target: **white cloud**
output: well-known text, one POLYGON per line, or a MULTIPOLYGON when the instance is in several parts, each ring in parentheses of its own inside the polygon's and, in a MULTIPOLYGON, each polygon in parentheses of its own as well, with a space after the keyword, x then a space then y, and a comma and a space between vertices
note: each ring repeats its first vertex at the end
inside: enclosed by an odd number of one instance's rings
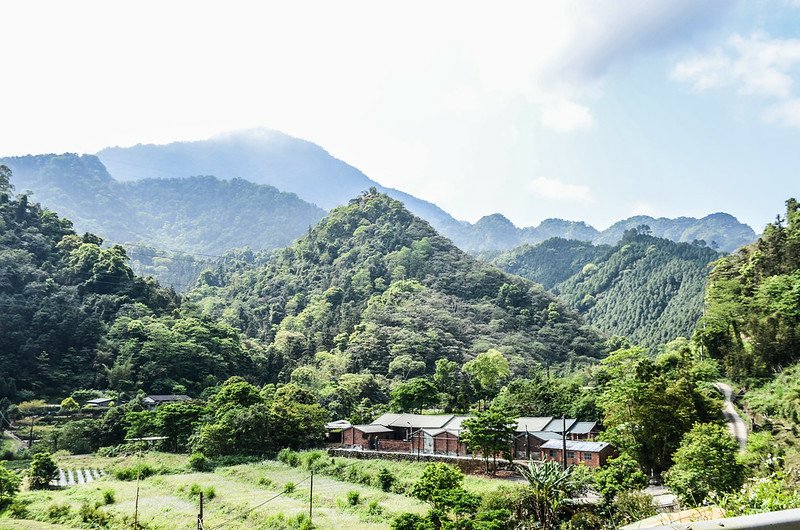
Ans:
POLYGON ((800 110, 797 103, 796 76, 800 67, 800 39, 788 39, 772 38, 763 33, 755 33, 748 36, 733 34, 723 46, 704 54, 689 58, 676 64, 670 74, 673 79, 691 84, 694 90, 701 91, 731 86, 741 95, 758 97, 759 101, 768 100, 762 108, 762 116, 766 121, 800 126, 800 110))
POLYGON ((590 127, 594 123, 590 109, 587 107, 565 99, 561 99, 549 103, 545 103, 542 109, 541 119, 544 126, 555 131, 562 132, 569 132, 590 127))
POLYGON ((588 186, 575 184, 566 183, 557 178, 539 177, 530 182, 527 189, 535 195, 546 199, 570 202, 577 202, 587 204, 594 203, 595 200, 588 186))

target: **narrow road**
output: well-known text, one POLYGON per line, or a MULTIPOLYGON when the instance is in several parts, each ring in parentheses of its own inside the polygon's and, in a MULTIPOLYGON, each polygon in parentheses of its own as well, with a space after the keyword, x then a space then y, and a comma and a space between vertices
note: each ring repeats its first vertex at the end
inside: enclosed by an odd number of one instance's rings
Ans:
POLYGON ((723 414, 728 424, 730 430, 732 434, 738 442, 741 452, 745 450, 748 435, 747 426, 735 409, 732 402, 732 388, 727 384, 722 382, 718 382, 713 385, 723 394, 724 398, 723 414))

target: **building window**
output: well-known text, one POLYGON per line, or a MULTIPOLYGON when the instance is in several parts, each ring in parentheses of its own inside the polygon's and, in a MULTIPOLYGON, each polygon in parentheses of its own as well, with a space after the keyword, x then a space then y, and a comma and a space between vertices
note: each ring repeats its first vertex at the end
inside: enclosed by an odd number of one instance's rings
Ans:
POLYGON ((583 452, 583 460, 586 461, 592 461, 593 457, 592 453, 583 452))
POLYGON ((570 459, 574 459, 575 457, 575 452, 573 451, 568 451, 567 454, 567 458, 570 459))
POLYGON ((549 449, 549 455, 551 458, 555 458, 556 456, 556 451, 551 449, 550 451, 549 449))

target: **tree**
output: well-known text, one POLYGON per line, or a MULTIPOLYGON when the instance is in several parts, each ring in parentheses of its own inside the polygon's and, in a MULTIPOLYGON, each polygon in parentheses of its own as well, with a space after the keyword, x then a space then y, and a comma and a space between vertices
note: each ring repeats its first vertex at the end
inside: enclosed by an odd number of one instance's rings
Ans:
POLYGON ((462 483, 464 477, 463 473, 452 465, 441 463, 431 463, 426 466, 421 476, 414 484, 411 489, 411 495, 430 504, 434 511, 446 514, 451 511, 460 514, 474 512, 480 502, 478 498, 464 490, 462 483))
POLYGON ((508 361, 502 353, 494 348, 489 350, 476 356, 473 360, 466 362, 462 368, 464 372, 470 374, 478 383, 486 398, 491 398, 498 392, 500 383, 510 376, 510 370, 508 361))
POLYGON ((60 405, 62 410, 70 412, 74 411, 79 410, 80 406, 78 402, 72 397, 68 397, 62 400, 60 405))
POLYGON ((548 460, 539 462, 531 460, 526 466, 518 466, 519 471, 527 481, 531 491, 531 499, 536 520, 544 530, 550 530, 557 527, 559 513, 563 508, 566 501, 573 493, 573 484, 570 479, 575 467, 571 466, 565 469, 557 462, 548 460))
POLYGON ((31 489, 44 489, 48 488, 50 484, 58 476, 58 467, 49 453, 35 453, 29 469, 29 485, 31 489))
POLYGON ((8 469, 0 463, 0 509, 15 497, 19 490, 20 482, 21 482, 20 478, 15 472, 8 469))
POLYGON ((674 456, 674 464, 666 474, 665 483, 684 503, 696 506, 700 506, 710 493, 723 493, 733 491, 741 486, 744 476, 744 468, 737 460, 738 444, 725 427, 715 424, 706 423, 695 425, 683 438, 679 447, 674 456))
POLYGON ((402 380, 406 380, 411 374, 422 372, 425 368, 425 362, 416 360, 410 355, 399 355, 392 360, 389 364, 388 371, 389 374, 398 374, 402 380))
POLYGON ((6 193, 6 194, 13 190, 13 186, 11 183, 12 172, 8 167, 4 165, 0 165, 0 194, 6 193))
POLYGON ((516 422, 506 411, 497 407, 493 407, 487 410, 478 413, 474 416, 463 421, 462 426, 464 430, 461 434, 460 438, 471 450, 480 452, 484 459, 487 473, 489 470, 489 457, 493 460, 492 473, 497 471, 497 456, 511 451, 516 431, 516 422))
POLYGON ((425 408, 433 406, 438 403, 438 394, 434 385, 427 378, 415 378, 406 382, 398 384, 391 392, 391 407, 399 412, 421 411, 425 408))
POLYGON ((594 476, 595 486, 597 490, 603 497, 606 503, 610 503, 619 493, 628 491, 639 490, 647 486, 648 482, 647 476, 640 470, 637 462, 628 454, 623 452, 618 457, 609 459, 607 465, 597 471, 594 476))

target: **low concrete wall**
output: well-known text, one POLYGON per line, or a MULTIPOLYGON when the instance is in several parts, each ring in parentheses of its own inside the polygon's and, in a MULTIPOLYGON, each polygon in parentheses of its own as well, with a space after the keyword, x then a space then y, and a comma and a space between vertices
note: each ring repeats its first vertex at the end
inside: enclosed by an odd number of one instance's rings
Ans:
POLYGON ((328 454, 333 457, 340 457, 358 459, 379 459, 399 461, 440 462, 451 464, 458 467, 465 473, 474 473, 483 471, 485 467, 484 461, 479 458, 470 458, 431 454, 421 454, 391 451, 368 451, 338 448, 328 448, 328 454))

